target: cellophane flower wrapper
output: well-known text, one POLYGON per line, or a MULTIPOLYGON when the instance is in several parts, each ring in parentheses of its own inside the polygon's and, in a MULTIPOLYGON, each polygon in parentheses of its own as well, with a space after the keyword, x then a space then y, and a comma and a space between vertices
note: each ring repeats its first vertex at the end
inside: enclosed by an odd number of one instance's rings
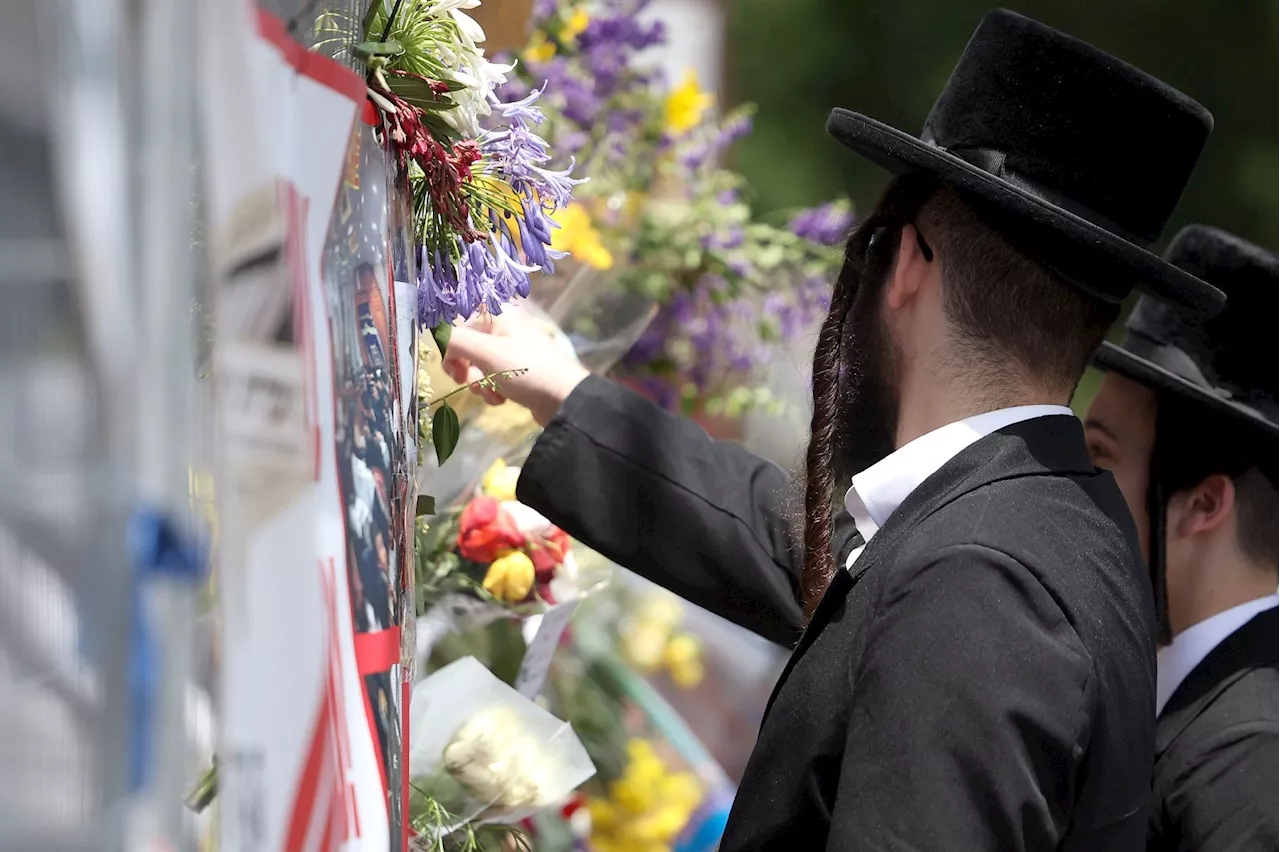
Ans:
MULTIPOLYGON (((628 616, 617 595, 609 594, 592 597, 575 623, 571 642, 559 652, 544 692, 551 710, 574 725, 599 771, 560 811, 546 810, 534 821, 535 840, 565 834, 561 826, 548 827, 548 823, 569 821, 578 845, 548 847, 548 852, 566 848, 607 851, 634 847, 635 843, 655 843, 664 849, 711 852, 719 841, 736 787, 684 720, 619 649, 614 624, 628 616), (568 817, 580 807, 590 814, 589 818, 568 817)), ((608 562, 595 555, 583 554, 583 562, 608 562)))
POLYGON ((622 359, 649 325, 658 311, 658 304, 653 298, 624 287, 613 270, 602 270, 583 265, 566 265, 572 273, 563 289, 547 302, 546 312, 568 337, 580 362, 592 372, 607 373, 622 359))
POLYGON ((474 657, 467 657, 448 665, 416 685, 412 694, 410 777, 417 795, 429 796, 468 822, 517 822, 565 798, 595 773, 595 767, 569 722, 562 721, 503 682, 474 657))

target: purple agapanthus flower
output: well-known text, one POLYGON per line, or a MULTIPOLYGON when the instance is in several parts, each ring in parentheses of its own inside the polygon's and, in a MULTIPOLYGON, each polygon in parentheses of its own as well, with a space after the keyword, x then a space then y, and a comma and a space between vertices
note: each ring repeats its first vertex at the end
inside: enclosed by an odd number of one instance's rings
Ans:
POLYGON ((847 239, 853 228, 854 220, 852 212, 847 205, 836 202, 832 202, 817 207, 804 210, 797 214, 788 225, 789 230, 801 237, 823 245, 832 246, 839 245, 847 239))
POLYGON ((574 164, 572 157, 566 169, 547 169, 551 156, 549 145, 529 127, 529 121, 540 122, 544 115, 535 105, 545 87, 536 89, 519 102, 501 105, 499 109, 510 122, 508 126, 486 132, 480 139, 480 149, 491 161, 491 169, 508 182, 516 193, 523 196, 536 195, 542 203, 556 210, 569 204, 573 187, 587 180, 571 177, 574 164))
POLYGON ((530 123, 540 126, 545 119, 544 113, 534 105, 546 89, 546 83, 540 88, 533 88, 528 93, 516 100, 502 101, 497 105, 497 111, 508 121, 530 123))
POLYGON ((491 233, 488 241, 464 242, 459 239, 452 250, 435 250, 419 264, 418 297, 418 321, 424 327, 434 327, 442 323, 448 324, 474 316, 482 307, 492 314, 500 314, 504 305, 519 297, 528 297, 530 290, 529 274, 537 270, 537 266, 521 262, 514 243, 506 234, 491 233))

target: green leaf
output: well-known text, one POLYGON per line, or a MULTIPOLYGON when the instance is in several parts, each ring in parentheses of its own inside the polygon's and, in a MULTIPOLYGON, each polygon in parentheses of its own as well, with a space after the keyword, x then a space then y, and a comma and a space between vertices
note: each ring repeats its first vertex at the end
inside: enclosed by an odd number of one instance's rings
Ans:
POLYGON ((368 41, 356 44, 352 49, 356 54, 362 57, 385 55, 398 55, 404 52, 403 46, 395 40, 389 40, 384 42, 368 41))
POLYGON ((438 111, 456 108, 458 104, 451 99, 435 93, 427 83, 414 77, 406 77, 390 76, 387 81, 392 91, 407 102, 422 109, 438 111))
POLYGON ((446 355, 448 346, 451 338, 452 326, 447 323, 442 322, 431 329, 431 333, 440 354, 443 359, 446 355))
POLYGON ((435 498, 431 495, 421 494, 417 496, 415 517, 435 514, 436 510, 435 498))
POLYGON ((188 808, 197 813, 204 811, 213 801, 217 796, 218 782, 217 767, 215 762, 202 776, 197 785, 188 795, 185 802, 188 808))
POLYGON ((423 123, 432 133, 438 139, 450 142, 456 142, 461 140, 460 134, 436 115, 429 112, 424 112, 422 119, 423 123))
POLYGON ((452 455, 460 436, 460 423, 456 413, 447 402, 442 402, 440 406, 435 412, 432 419, 433 440, 438 464, 442 464, 452 455))
POLYGON ((451 100, 418 100, 411 98, 404 98, 405 101, 427 112, 438 112, 450 110, 457 108, 459 104, 451 100))

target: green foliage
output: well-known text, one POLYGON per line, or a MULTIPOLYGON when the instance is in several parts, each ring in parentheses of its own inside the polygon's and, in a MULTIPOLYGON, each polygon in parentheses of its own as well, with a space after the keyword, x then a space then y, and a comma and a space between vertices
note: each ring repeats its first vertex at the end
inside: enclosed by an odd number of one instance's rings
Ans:
MULTIPOLYGON (((851 108, 908 131, 918 131, 975 26, 992 4, 978 0, 787 0, 737 0, 728 6, 733 63, 730 76, 733 99, 753 100, 758 106, 755 132, 738 144, 736 164, 756 190, 759 209, 774 210, 816 203, 840 191, 849 193, 863 210, 870 210, 887 179, 884 172, 831 140, 823 130, 828 111, 835 106, 851 108), (779 51, 778 44, 803 45, 801 50, 779 51)), ((1104 15, 1097 4, 1049 0, 1024 0, 1016 10, 1105 49, 1191 95, 1214 112, 1216 127, 1165 237, 1187 222, 1207 222, 1274 249, 1277 242, 1277 5, 1269 0, 1242 0, 1224 5, 1190 0, 1109 4, 1104 15)))
POLYGON ((462 820, 462 816, 451 811, 441 800, 448 801, 452 782, 446 774, 423 784, 419 781, 411 782, 409 801, 410 822, 419 839, 410 847, 421 852, 503 852, 510 841, 517 850, 533 850, 530 842, 521 830, 514 826, 489 824, 482 825, 466 824, 452 830, 462 820))
POLYGON ((439 405, 432 417, 432 438, 438 463, 443 464, 452 454, 459 440, 461 426, 457 414, 447 401, 441 400, 439 405))
POLYGON ((451 338, 452 326, 447 323, 442 322, 431 329, 431 334, 433 339, 442 358, 446 356, 449 342, 451 338))

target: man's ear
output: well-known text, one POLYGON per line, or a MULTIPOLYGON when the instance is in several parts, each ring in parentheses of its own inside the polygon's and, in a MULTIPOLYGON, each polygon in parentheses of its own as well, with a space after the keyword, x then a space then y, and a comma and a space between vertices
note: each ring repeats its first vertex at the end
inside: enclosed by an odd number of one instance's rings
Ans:
POLYGON ((1227 475, 1216 474, 1208 477, 1184 493, 1176 523, 1178 535, 1188 537, 1214 530, 1227 521, 1235 507, 1235 485, 1227 475))
POLYGON ((895 262, 886 288, 885 303, 890 309, 897 310, 907 306, 917 298, 931 270, 932 260, 925 256, 920 235, 914 225, 908 224, 903 227, 900 235, 895 262))

